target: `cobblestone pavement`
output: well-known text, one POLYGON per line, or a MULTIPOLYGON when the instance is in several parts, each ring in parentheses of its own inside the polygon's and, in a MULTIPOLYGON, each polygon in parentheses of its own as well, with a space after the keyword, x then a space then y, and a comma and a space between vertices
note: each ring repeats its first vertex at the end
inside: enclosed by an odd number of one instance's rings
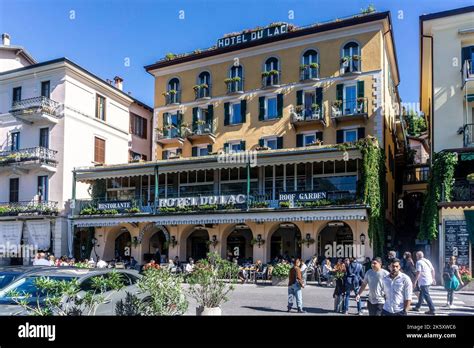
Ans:
MULTIPOLYGON (((303 304, 306 314, 298 314, 295 309, 288 314, 286 310, 287 300, 287 288, 283 286, 260 285, 248 284, 240 284, 236 285, 236 289, 230 295, 230 300, 222 306, 222 315, 285 315, 344 315, 334 312, 333 288, 329 288, 310 283, 303 290, 303 304)), ((454 301, 455 308, 451 309, 446 309, 446 292, 442 287, 436 286, 431 290, 432 298, 437 309, 437 315, 474 315, 474 292, 456 292, 454 301)), ((349 315, 357 315, 356 303, 353 297, 351 297, 350 304, 349 315)), ((187 315, 195 315, 195 310, 196 304, 194 300, 190 299, 187 315)), ((425 303, 421 308, 420 312, 410 312, 409 315, 426 315, 423 313, 429 309, 425 303)), ((368 315, 367 311, 363 310, 363 315, 368 315)), ((416 296, 413 296, 413 302, 416 303, 416 296)), ((365 308, 365 297, 363 304, 365 308)))

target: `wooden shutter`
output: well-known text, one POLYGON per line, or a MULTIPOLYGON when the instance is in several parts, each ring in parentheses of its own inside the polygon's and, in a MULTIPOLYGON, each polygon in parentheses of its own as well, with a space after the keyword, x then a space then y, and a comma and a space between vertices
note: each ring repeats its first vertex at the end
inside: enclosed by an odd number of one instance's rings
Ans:
POLYGON ((258 118, 260 121, 264 120, 265 114, 265 97, 259 97, 259 116, 258 118))
POLYGON ((296 147, 303 147, 303 134, 297 134, 296 139, 296 147))
POLYGON ((227 153, 229 152, 229 143, 224 143, 223 149, 224 147, 224 152, 227 153))
POLYGON ((342 84, 337 84, 336 87, 336 100, 341 100, 342 102, 343 98, 343 91, 344 85, 342 84))
POLYGON ((357 129, 358 137, 358 139, 361 139, 365 137, 365 127, 361 127, 357 129))
POLYGON ((193 146, 192 149, 192 157, 196 157, 197 155, 197 150, 198 150, 196 146, 193 146))
POLYGON ((231 103, 227 102, 225 103, 224 104, 224 126, 229 125, 230 113, 230 104, 231 103))
POLYGON ((208 144, 210 145, 207 145, 208 154, 212 153, 212 146, 213 148, 212 144, 208 144))
POLYGON ((344 141, 344 131, 342 130, 337 130, 336 135, 336 143, 343 143, 344 141))
POLYGON ((147 126, 148 120, 146 118, 142 118, 143 124, 143 132, 142 137, 145 139, 149 138, 147 137, 148 133, 147 130, 147 126))
POLYGON ((281 137, 277 137, 277 149, 282 149, 283 147, 283 136, 279 136, 281 137))
POLYGON ((241 115, 242 123, 245 123, 246 121, 246 100, 244 99, 245 100, 241 100, 241 115))
POLYGON ((364 81, 357 81, 357 98, 363 98, 364 96, 364 81))
POLYGON ((261 138, 259 140, 259 146, 262 147, 264 146, 264 140, 265 139, 261 138))
POLYGON ((316 104, 317 104, 321 107, 322 107, 323 97, 323 88, 321 87, 317 87, 315 93, 315 99, 316 104))
POLYGON ((240 143, 241 151, 244 151, 246 147, 246 141, 244 140, 243 139, 240 143))
POLYGON ((94 162, 99 163, 105 163, 105 140, 97 137, 95 137, 94 154, 94 162))
POLYGON ((303 92, 304 91, 300 90, 296 92, 296 105, 303 105, 303 92))
POLYGON ((211 127, 212 129, 213 121, 213 105, 211 104, 209 105, 208 105, 206 117, 206 123, 208 123, 211 127))
POLYGON ((167 112, 163 113, 163 127, 167 125, 168 123, 169 118, 169 114, 170 113, 167 112))
POLYGON ((283 94, 278 94, 277 97, 277 114, 280 119, 283 115, 283 94))
POLYGON ((192 110, 192 120, 193 126, 197 124, 196 123, 198 119, 198 108, 196 107, 195 106, 192 110))
POLYGON ((320 141, 323 141, 323 132, 319 131, 317 132, 316 133, 316 139, 320 141))

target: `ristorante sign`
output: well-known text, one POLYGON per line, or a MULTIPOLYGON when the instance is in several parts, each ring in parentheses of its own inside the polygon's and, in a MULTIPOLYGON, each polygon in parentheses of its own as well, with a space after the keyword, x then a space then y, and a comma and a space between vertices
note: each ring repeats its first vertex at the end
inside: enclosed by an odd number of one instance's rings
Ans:
POLYGON ((99 202, 97 206, 98 209, 103 210, 109 210, 114 209, 120 211, 132 208, 132 202, 130 201, 111 201, 109 202, 99 202))
POLYGON ((238 195, 229 195, 211 196, 189 197, 159 199, 159 207, 183 207, 192 206, 215 205, 240 204, 246 203, 246 195, 240 194, 238 195))
POLYGON ((325 199, 327 198, 327 193, 325 192, 293 192, 289 193, 285 192, 283 192, 279 194, 279 200, 284 201, 313 201, 325 199))
POLYGON ((219 39, 218 39, 217 43, 217 47, 221 48, 238 45, 253 41, 264 39, 264 38, 277 36, 283 34, 288 33, 288 24, 284 23, 279 25, 266 28, 259 30, 244 33, 219 39))

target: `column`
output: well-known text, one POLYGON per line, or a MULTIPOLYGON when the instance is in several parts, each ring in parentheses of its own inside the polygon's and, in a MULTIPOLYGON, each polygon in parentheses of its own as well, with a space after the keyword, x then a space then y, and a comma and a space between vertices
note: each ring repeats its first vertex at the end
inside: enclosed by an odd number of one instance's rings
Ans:
POLYGON ((254 261, 258 260, 262 260, 263 264, 264 263, 271 261, 267 259, 267 248, 270 248, 270 241, 266 239, 265 230, 265 225, 262 223, 257 223, 253 229, 253 238, 257 239, 255 238, 260 234, 263 240, 265 240, 265 243, 260 246, 257 245, 259 244, 254 244, 253 247, 253 257, 254 261))
MULTIPOLYGON (((311 259, 312 256, 316 254, 316 243, 311 244, 303 243, 302 248, 302 257, 303 261, 310 259, 311 259)), ((306 239, 306 235, 309 234, 311 239, 316 239, 316 236, 313 223, 312 221, 305 221, 304 226, 303 224, 302 238, 304 242, 306 239)))

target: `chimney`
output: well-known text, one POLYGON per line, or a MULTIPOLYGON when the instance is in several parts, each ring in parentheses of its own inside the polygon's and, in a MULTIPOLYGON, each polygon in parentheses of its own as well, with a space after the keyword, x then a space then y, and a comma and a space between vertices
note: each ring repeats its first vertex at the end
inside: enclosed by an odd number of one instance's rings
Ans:
POLYGON ((2 36, 2 44, 5 46, 10 46, 10 35, 6 33, 3 33, 2 36))
POLYGON ((115 76, 114 78, 115 86, 117 89, 122 90, 123 86, 123 79, 120 77, 119 76, 115 76))

